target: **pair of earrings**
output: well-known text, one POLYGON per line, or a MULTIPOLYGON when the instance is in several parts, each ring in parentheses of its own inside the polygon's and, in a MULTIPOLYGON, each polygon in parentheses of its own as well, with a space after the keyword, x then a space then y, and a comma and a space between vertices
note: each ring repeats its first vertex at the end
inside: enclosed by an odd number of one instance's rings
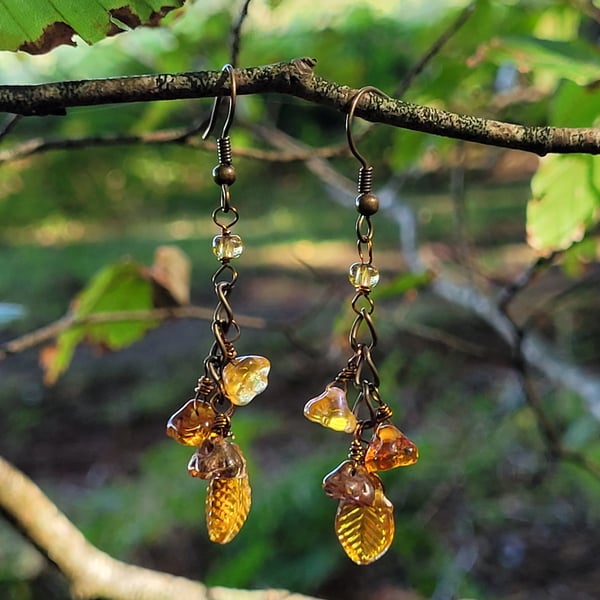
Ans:
MULTIPOLYGON (((303 414, 310 420, 333 430, 352 435, 348 458, 323 479, 323 489, 327 495, 339 501, 335 522, 335 531, 342 548, 354 563, 364 565, 375 561, 389 549, 394 535, 393 506, 385 495, 382 481, 377 472, 414 464, 418 458, 417 447, 391 423, 392 410, 380 397, 378 372, 371 355, 378 341, 372 316, 376 305, 369 294, 379 281, 379 272, 373 264, 373 227, 371 218, 379 208, 378 198, 371 192, 373 169, 357 150, 351 132, 351 125, 359 99, 367 92, 383 95, 378 89, 369 86, 361 89, 351 101, 346 120, 346 131, 349 147, 360 163, 356 204, 359 215, 356 224, 358 261, 350 266, 349 279, 356 291, 350 306, 356 315, 350 330, 349 339, 352 354, 346 365, 320 395, 308 401, 303 414), (346 397, 351 387, 356 391, 356 398, 351 410, 346 397)), ((170 418, 167 425, 167 434, 182 444, 197 447, 187 467, 191 476, 207 480, 206 519, 209 536, 212 542, 226 543, 232 540, 244 524, 250 508, 251 494, 245 459, 240 448, 231 441, 231 418, 237 407, 245 405, 266 388, 270 364, 266 358, 258 356, 237 356, 234 344, 241 334, 228 299, 237 279, 237 272, 230 263, 243 251, 241 238, 230 231, 240 218, 237 209, 231 204, 229 187, 236 181, 228 132, 235 112, 236 84, 233 68, 227 64, 223 69, 230 77, 229 109, 222 135, 217 140, 219 163, 213 171, 214 180, 221 188, 221 202, 211 216, 221 232, 213 239, 213 252, 221 264, 212 279, 218 301, 212 321, 212 332, 216 340, 204 362, 204 373, 198 381, 194 397, 170 418)), ((207 138, 213 128, 221 98, 215 99, 209 123, 203 137, 207 138)))

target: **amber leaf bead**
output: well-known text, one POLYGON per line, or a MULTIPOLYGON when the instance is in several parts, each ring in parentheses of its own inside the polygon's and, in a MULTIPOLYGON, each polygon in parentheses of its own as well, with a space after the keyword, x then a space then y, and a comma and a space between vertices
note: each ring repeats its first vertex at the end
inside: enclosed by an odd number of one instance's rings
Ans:
POLYGON ((239 478, 246 475, 246 461, 239 446, 217 435, 213 435, 209 439, 205 440, 192 456, 188 465, 188 472, 192 477, 196 477, 207 480, 219 477, 226 478, 239 478))
POLYGON ((323 426, 334 430, 348 433, 352 433, 356 427, 357 423, 357 419, 348 406, 344 390, 334 386, 330 386, 322 394, 308 401, 304 408, 304 414, 306 418, 323 426))
POLYGON ((414 464, 418 459, 419 456, 417 446, 397 428, 393 425, 389 423, 381 423, 377 427, 372 438, 367 447, 365 455, 365 466, 370 472, 390 470, 402 466, 408 466, 414 464))
POLYGON ((365 466, 354 460, 346 460, 337 467, 324 478, 323 483, 323 488, 325 492, 329 497, 347 502, 364 506, 373 506, 375 499, 377 490, 383 490, 383 486, 379 477, 374 473, 368 472, 365 466))
POLYGON ((251 506, 251 490, 247 474, 237 478, 226 478, 218 477, 210 480, 207 491, 205 507, 207 528, 210 540, 216 543, 225 544, 232 540, 237 534, 245 522, 251 506))
POLYGON ((382 490, 377 490, 373 506, 365 506, 345 501, 340 501, 335 520, 335 529, 339 542, 349 558, 358 565, 367 565, 381 557, 389 548, 393 540, 395 528, 392 504, 385 496, 382 490))
POLYGON ((268 382, 268 375, 270 368, 270 361, 264 357, 251 355, 234 358, 224 366, 222 373, 222 378, 225 394, 232 403, 238 406, 242 406, 248 404, 254 397, 262 392, 266 389, 268 382))
POLYGON ((203 402, 192 399, 170 417, 168 421, 166 431, 167 435, 184 445, 193 446, 199 446, 210 435, 216 414, 211 406, 203 402))

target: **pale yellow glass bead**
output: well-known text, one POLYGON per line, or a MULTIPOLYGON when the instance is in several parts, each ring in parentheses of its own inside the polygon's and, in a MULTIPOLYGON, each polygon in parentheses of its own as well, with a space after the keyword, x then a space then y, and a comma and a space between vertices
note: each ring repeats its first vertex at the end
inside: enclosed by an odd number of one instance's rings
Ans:
POLYGON ((379 271, 371 265, 362 263, 355 263, 350 266, 348 275, 350 283, 356 288, 370 289, 378 284, 379 280, 379 271))
POLYGON ((229 260, 237 258, 243 253, 243 245, 240 236, 233 234, 227 235, 218 235, 213 238, 212 243, 212 249, 214 254, 218 260, 229 260))
POLYGON ((357 423, 357 419, 348 406, 344 390, 335 386, 327 387, 322 394, 308 401, 304 408, 304 416, 308 419, 336 431, 342 431, 346 433, 352 433, 356 427, 357 423))
POLYGON ((269 360, 260 356, 249 355, 235 358, 225 365, 223 369, 222 376, 224 390, 227 397, 232 403, 238 406, 242 406, 247 404, 257 395, 264 391, 267 387, 270 364, 269 360))

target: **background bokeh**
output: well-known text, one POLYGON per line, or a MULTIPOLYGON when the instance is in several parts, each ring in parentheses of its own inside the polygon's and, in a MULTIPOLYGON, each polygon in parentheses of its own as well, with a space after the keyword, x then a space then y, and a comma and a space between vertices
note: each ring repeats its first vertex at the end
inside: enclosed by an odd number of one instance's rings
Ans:
MULTIPOLYGON (((355 567, 340 550, 332 528, 336 505, 321 492, 321 479, 346 455, 348 439, 303 420, 302 407, 345 365, 350 288, 345 273, 355 256, 353 199, 341 200, 301 164, 236 158, 235 147, 269 147, 252 126, 268 123, 314 147, 344 142, 344 116, 322 107, 274 94, 239 98, 232 136, 238 177, 231 196, 241 215, 237 230, 245 244, 233 306, 237 313, 266 318, 266 327, 244 329, 238 350, 271 357, 273 365, 269 389, 235 416, 234 431, 249 460, 254 499, 250 517, 238 537, 225 548, 208 543, 203 522, 204 485, 186 474, 189 451, 163 435, 167 418, 190 396, 211 343, 209 323, 197 319, 167 322, 124 351, 108 353, 82 345, 65 375, 54 386, 44 386, 37 348, 0 361, 0 453, 31 476, 96 546, 121 559, 221 586, 286 588, 333 600, 499 599, 597 599, 600 580, 598 569, 600 482, 584 469, 551 457, 534 410, 526 403, 510 349, 482 318, 409 280, 397 222, 384 214, 375 217, 375 260, 386 282, 401 282, 380 295, 376 314, 380 343, 375 357, 382 374, 382 396, 394 408, 396 421, 419 446, 422 457, 416 466, 383 474, 388 495, 396 507, 396 537, 390 552, 369 568, 355 567)), ((25 316, 0 325, 1 343, 62 317, 73 298, 99 269, 127 255, 149 266, 159 245, 176 245, 193 261, 192 302, 210 308, 214 303, 210 278, 217 265, 210 250, 218 192, 211 179, 214 153, 183 145, 139 145, 54 151, 10 161, 10 149, 31 138, 83 137, 108 132, 133 133, 185 126, 209 114, 209 100, 71 109, 65 117, 25 118, 0 146, 0 301, 22 305, 25 316)), ((376 187, 391 186, 404 209, 414 216, 421 258, 431 270, 475 288, 493 300, 539 256, 526 243, 526 208, 537 156, 478 146, 378 125, 360 146, 375 166, 376 187)), ((600 25, 570 2, 484 0, 406 91, 406 101, 530 125, 592 126, 600 111, 599 87, 581 91, 577 58, 583 45, 597 60, 600 25), (572 51, 572 64, 561 65, 529 42, 533 37, 564 42, 572 51)), ((391 93, 467 2, 326 2, 255 0, 244 25, 240 67, 310 56, 318 59, 316 74, 354 87, 371 84, 391 93)), ((168 17, 164 28, 132 31, 90 47, 60 48, 40 57, 0 52, 0 83, 7 84, 220 68, 228 59, 228 34, 238 8, 223 0, 196 2, 168 17)), ((520 293, 511 308, 514 321, 545 336, 560 359, 599 371, 597 234, 593 229, 520 293)), ((14 600, 68 598, 66 582, 5 520, 0 520, 0 597, 14 600)), ((568 448, 600 460, 599 424, 576 394, 534 372, 531 381, 568 448)), ((354 179, 357 163, 346 156, 332 159, 332 166, 354 179)))

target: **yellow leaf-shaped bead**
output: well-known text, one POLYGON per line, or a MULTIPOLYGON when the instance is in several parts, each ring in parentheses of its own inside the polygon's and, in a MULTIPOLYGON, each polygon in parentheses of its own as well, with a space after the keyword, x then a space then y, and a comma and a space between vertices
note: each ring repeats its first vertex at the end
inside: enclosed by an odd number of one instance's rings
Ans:
POLYGON ((168 421, 166 431, 167 435, 184 445, 193 446, 199 446, 210 435, 216 414, 211 406, 203 402, 192 399, 170 417, 168 421))
POLYGON ((238 406, 242 406, 247 404, 257 395, 264 391, 267 387, 270 364, 269 360, 263 357, 250 355, 235 358, 225 365, 222 372, 222 378, 225 394, 232 403, 238 406))
POLYGON ((357 424, 357 419, 348 406, 344 390, 335 386, 327 387, 322 394, 308 401, 304 408, 304 414, 306 418, 323 426, 334 430, 352 434, 357 424))
POLYGON ((245 522, 251 506, 251 490, 246 473, 244 476, 236 478, 213 478, 209 483, 206 499, 206 520, 209 537, 212 542, 223 544, 227 543, 235 537, 245 522))
POLYGON ((389 423, 381 423, 377 427, 371 440, 367 448, 365 456, 365 466, 370 471, 379 471, 388 470, 402 466, 408 466, 413 464, 418 460, 419 454, 416 445, 397 428, 393 425, 389 423))
POLYGON ((393 540, 395 529, 392 504, 385 496, 382 490, 377 490, 375 501, 372 506, 365 506, 345 501, 340 501, 335 520, 335 529, 339 542, 350 559, 357 564, 362 565, 370 564, 382 556, 389 548, 393 540))

